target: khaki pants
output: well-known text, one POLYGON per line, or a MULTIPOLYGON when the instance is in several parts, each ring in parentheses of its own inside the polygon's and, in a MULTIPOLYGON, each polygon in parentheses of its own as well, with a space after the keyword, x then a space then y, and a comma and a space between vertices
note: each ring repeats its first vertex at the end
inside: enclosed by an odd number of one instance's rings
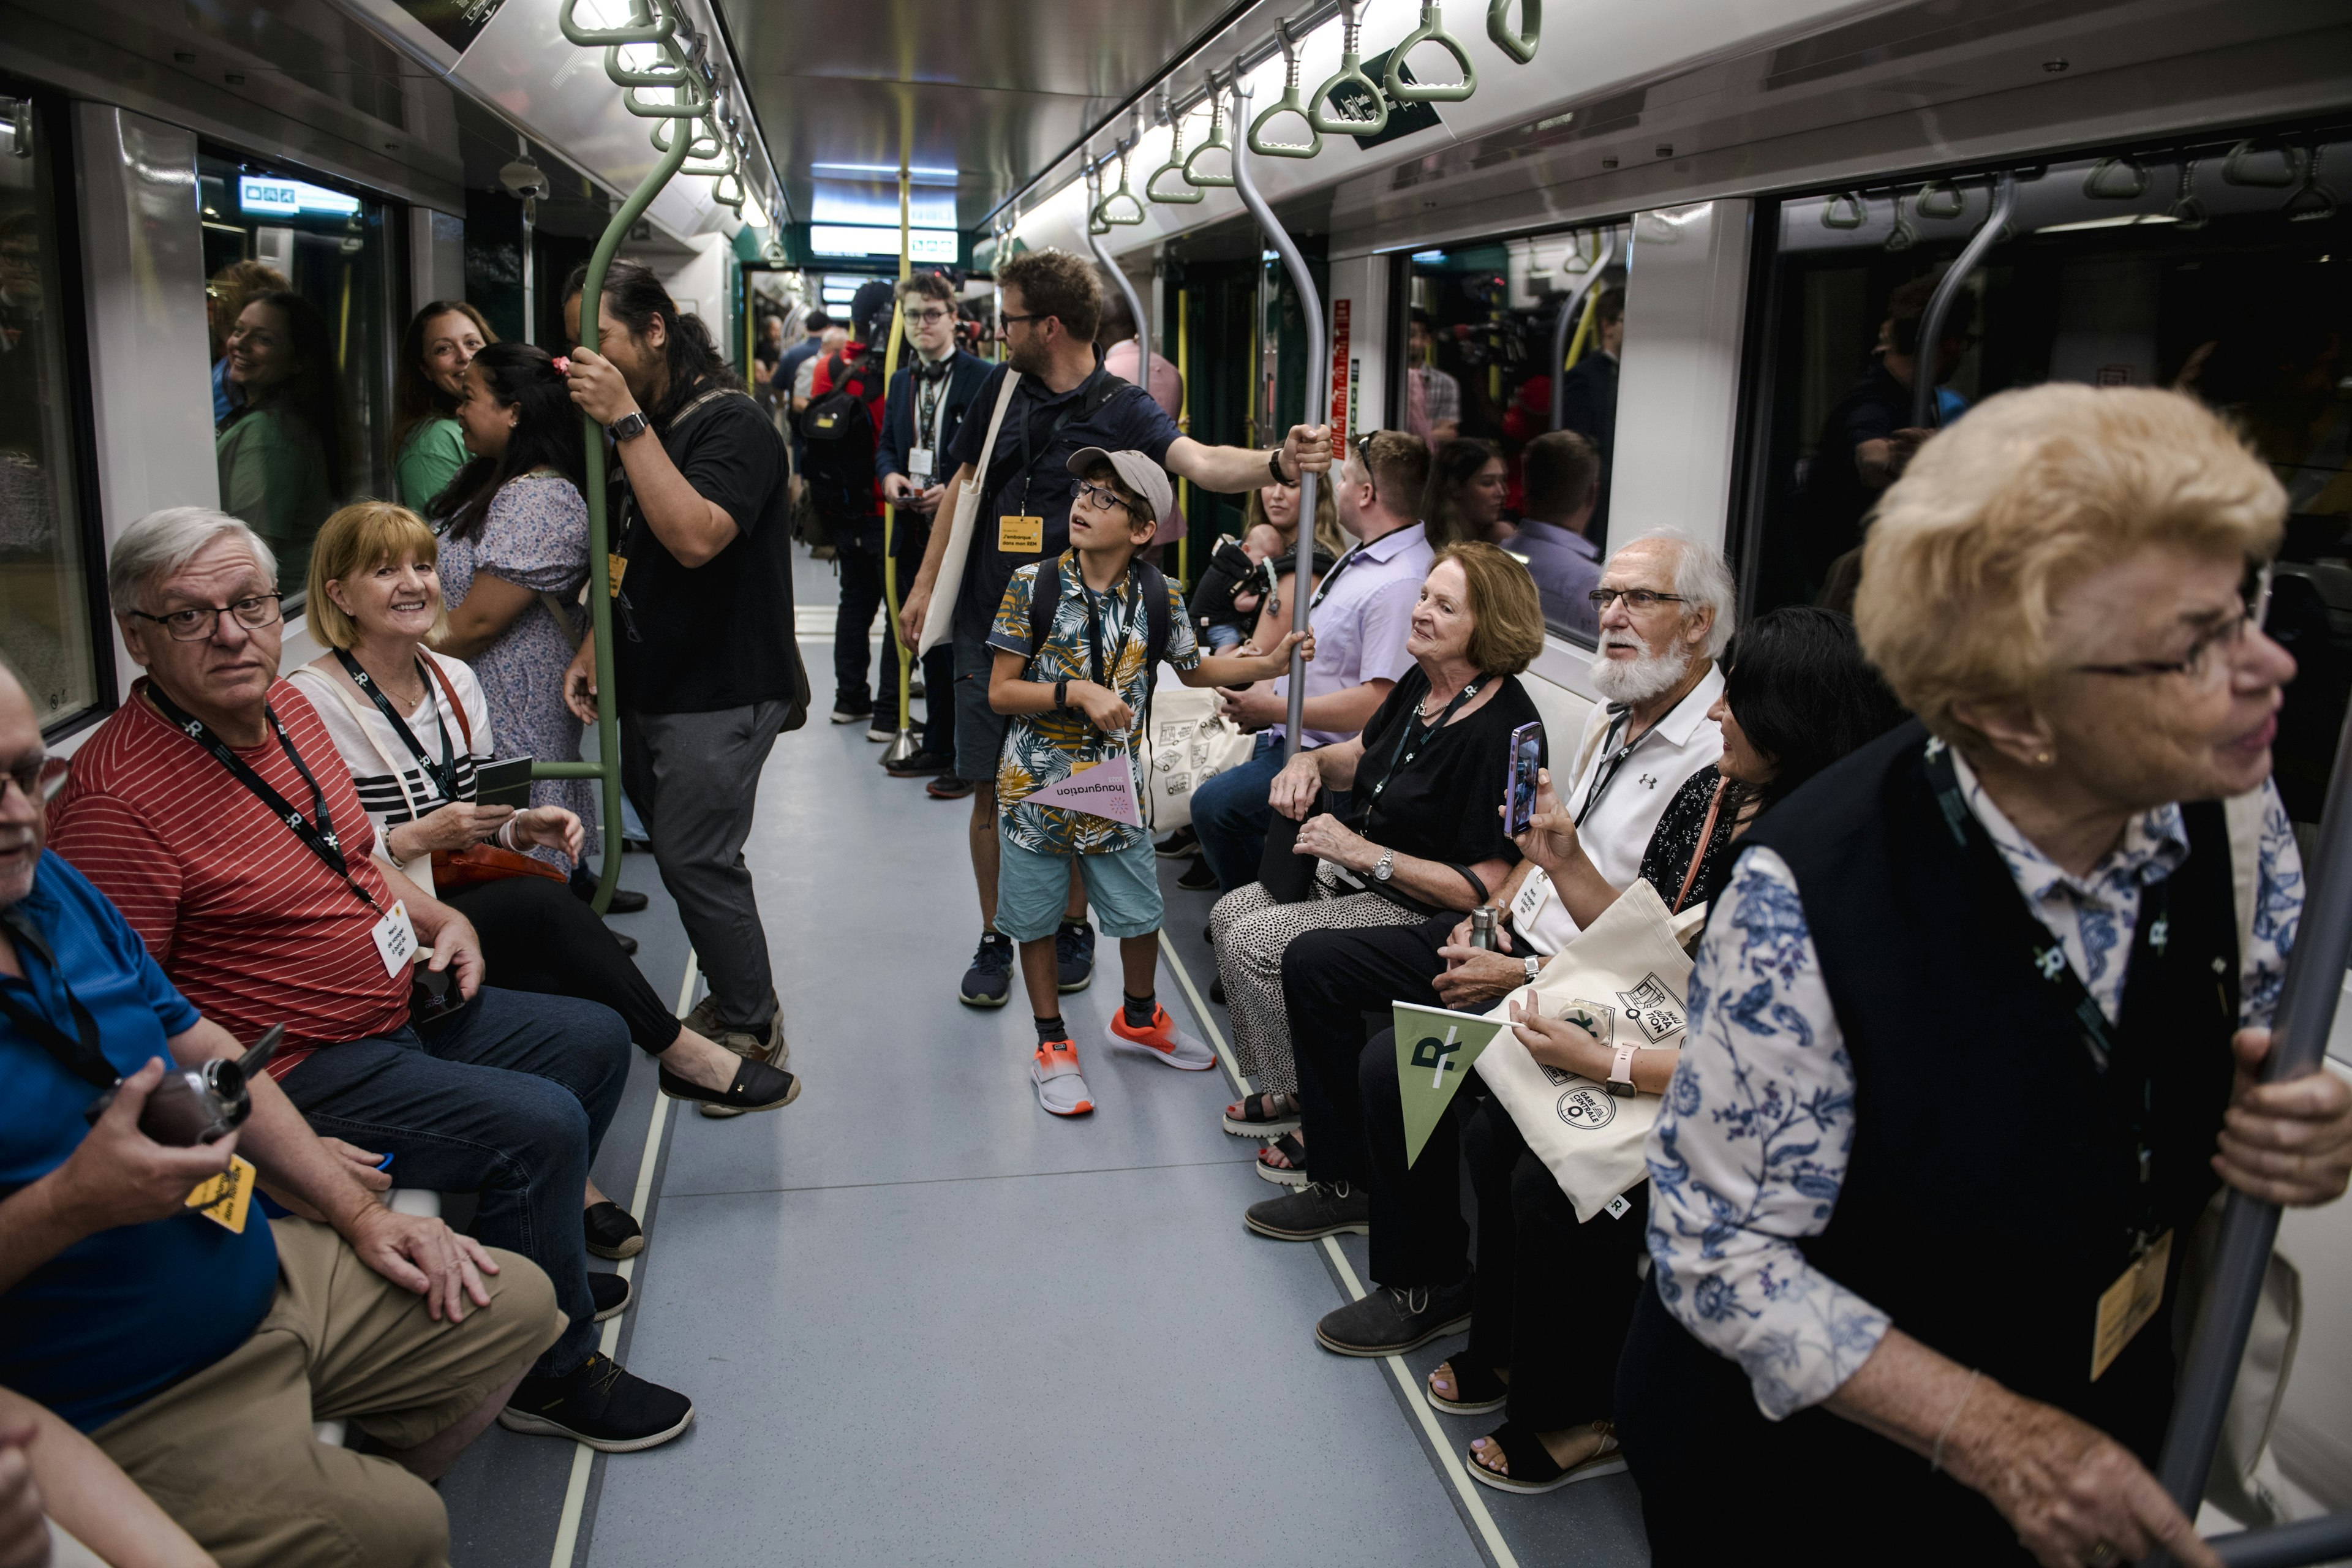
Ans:
POLYGON ((394 1450, 414 1447, 455 1423, 534 1361, 564 1328, 547 1276, 521 1256, 495 1251, 501 1273, 485 1279, 494 1300, 454 1325, 430 1319, 424 1300, 376 1274, 328 1226, 294 1218, 272 1222, 281 1271, 277 1299, 253 1336, 232 1353, 91 1434, 105 1453, 226 1568, 440 1568, 447 1560, 446 1514, 435 1489, 392 1461, 317 1443, 313 1422, 345 1418, 394 1450))

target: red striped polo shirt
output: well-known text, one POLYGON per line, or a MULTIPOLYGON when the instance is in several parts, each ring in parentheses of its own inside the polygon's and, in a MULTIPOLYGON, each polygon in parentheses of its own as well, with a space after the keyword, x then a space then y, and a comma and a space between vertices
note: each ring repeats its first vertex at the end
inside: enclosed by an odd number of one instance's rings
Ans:
MULTIPOLYGON (((269 1070, 280 1077, 318 1047, 386 1033, 406 1023, 409 979, 388 974, 372 934, 380 916, 209 752, 159 715, 144 699, 143 679, 125 705, 100 725, 73 758, 68 784, 49 807, 48 847, 71 862, 116 905, 181 992, 205 1015, 245 1041, 282 1022, 288 1035, 269 1070)), ((353 879, 387 910, 394 898, 370 855, 375 837, 345 767, 312 707, 295 686, 280 679, 268 699, 320 786, 353 879)), ((307 816, 313 804, 310 789, 273 736, 237 755, 307 816)))

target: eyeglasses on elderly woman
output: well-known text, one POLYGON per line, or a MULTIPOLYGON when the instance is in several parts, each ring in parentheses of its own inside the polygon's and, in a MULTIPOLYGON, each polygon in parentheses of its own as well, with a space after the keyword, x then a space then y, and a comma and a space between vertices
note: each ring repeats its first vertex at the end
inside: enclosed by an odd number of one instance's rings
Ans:
POLYGON ((2072 668, 2077 673, 2123 678, 2185 677, 2194 685, 2208 687, 2217 684, 2231 664, 2225 655, 2243 646, 2247 631, 2261 626, 2267 612, 2273 577, 2270 563, 2251 563, 2236 608, 2220 612, 2203 630, 2198 633, 2178 658, 2077 664, 2072 668))

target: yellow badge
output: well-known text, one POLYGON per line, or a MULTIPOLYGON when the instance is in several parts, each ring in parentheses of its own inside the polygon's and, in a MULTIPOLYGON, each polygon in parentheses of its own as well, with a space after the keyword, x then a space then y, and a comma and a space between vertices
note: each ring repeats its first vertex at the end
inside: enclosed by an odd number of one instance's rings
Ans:
POLYGON ((627 558, 616 552, 608 552, 608 594, 614 598, 618 596, 629 563, 627 558))
POLYGON ((1005 552, 1039 553, 1043 547, 1043 517, 1002 515, 999 521, 999 551, 1005 552))
POLYGON ((198 1185, 186 1198, 184 1205, 235 1234, 243 1234, 257 1173, 256 1167, 242 1156, 233 1154, 227 1170, 198 1185))
POLYGON ((2158 1310, 2165 1287, 2173 1233, 2168 1231, 2144 1254, 2130 1265, 2099 1298, 2090 1378, 2095 1382, 2158 1310))

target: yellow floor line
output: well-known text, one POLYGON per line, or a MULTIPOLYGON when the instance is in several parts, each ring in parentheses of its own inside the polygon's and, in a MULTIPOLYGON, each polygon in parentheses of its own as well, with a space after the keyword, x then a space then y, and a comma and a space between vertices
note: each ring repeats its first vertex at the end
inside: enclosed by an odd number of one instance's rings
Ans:
MULTIPOLYGON (((575 1447, 555 1542, 551 1556, 551 1568, 570 1568, 576 1548, 595 1450, 582 1443, 575 1447)), ((629 1213, 643 1217, 647 1208, 670 1105, 669 1098, 656 1091, 629 1213)), ((682 1018, 690 1008, 698 975, 698 957, 689 949, 676 1007, 676 1014, 682 1018)), ((609 1358, 616 1349, 622 1326, 627 1316, 626 1311, 604 1324, 598 1349, 609 1358)), ((635 1258, 619 1261, 616 1271, 624 1279, 633 1278, 635 1258)))
MULTIPOLYGON (((1419 1383, 1401 1356, 1383 1357, 1416 1416, 1497 1568, 1517 1568, 1516 1558, 1503 1539, 1474 1481, 1465 1469, 1449 1436, 1438 1423, 1419 1383)), ((1208 1035, 1238 1093, 1251 1092, 1213 1017, 1163 929, 1160 935, 1161 948, 1198 1021, 1208 1035)), ((1364 1289, 1336 1238, 1326 1237, 1322 1242, 1352 1301, 1363 1298, 1364 1289)))

